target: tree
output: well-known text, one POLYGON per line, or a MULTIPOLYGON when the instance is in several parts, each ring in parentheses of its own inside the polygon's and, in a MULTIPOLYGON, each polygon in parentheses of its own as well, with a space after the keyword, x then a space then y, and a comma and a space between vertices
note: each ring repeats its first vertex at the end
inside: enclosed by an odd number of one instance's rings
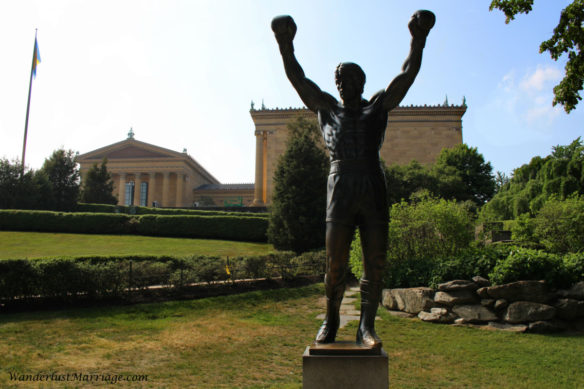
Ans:
POLYGON ((0 159, 0 209, 47 209, 47 199, 50 198, 50 186, 46 177, 44 174, 30 170, 26 171, 24 175, 21 175, 22 164, 18 161, 11 162, 6 159, 0 159))
POLYGON ((79 173, 76 161, 77 154, 70 150, 59 149, 53 152, 51 156, 44 161, 41 171, 47 177, 51 187, 51 193, 50 208, 55 210, 66 211, 73 210, 76 206, 79 196, 79 173))
POLYGON ((83 185, 83 189, 81 193, 81 201, 86 203, 107 204, 117 204, 117 199, 113 194, 113 182, 110 174, 107 169, 107 159, 104 158, 100 166, 96 163, 88 170, 83 185))
POLYGON ((318 126, 315 122, 300 118, 288 125, 290 135, 285 153, 280 158, 274 176, 274 187, 268 232, 268 240, 278 250, 290 250, 300 253, 324 246, 325 230, 326 184, 329 162, 323 149, 318 146, 315 139, 318 132, 318 126))
POLYGON ((403 200, 408 200, 415 193, 422 190, 426 190, 435 195, 436 195, 437 179, 428 168, 413 160, 407 165, 401 165, 393 164, 385 168, 385 173, 387 186, 388 202, 389 205, 399 203, 403 200))
MULTIPOLYGON (((554 87, 554 96, 553 105, 562 104, 567 113, 574 109, 581 99, 579 92, 583 89, 584 79, 584 55, 581 50, 584 46, 584 31, 582 27, 584 20, 584 0, 573 0, 561 13, 559 22, 550 39, 541 43, 540 52, 548 51, 553 60, 558 60, 565 52, 569 56, 565 68, 565 76, 561 82, 554 87)), ((533 0, 492 0, 489 10, 496 8, 504 12, 506 16, 506 23, 511 22, 519 12, 527 14, 532 10, 533 0)))
POLYGON ((512 177, 483 208, 482 213, 483 218, 487 220, 504 220, 518 217, 522 214, 528 213, 532 216, 536 215, 545 203, 553 197, 564 200, 573 195, 584 195, 584 145, 581 139, 577 138, 570 145, 553 147, 551 154, 545 157, 536 156, 528 163, 514 170, 512 177))
POLYGON ((478 152, 476 147, 472 148, 465 144, 460 144, 454 147, 443 149, 439 155, 437 160, 432 169, 433 174, 435 175, 438 181, 438 187, 437 191, 441 197, 445 198, 454 199, 458 201, 473 201, 476 205, 481 205, 488 201, 495 193, 495 183, 490 162, 485 162, 483 155, 478 152))

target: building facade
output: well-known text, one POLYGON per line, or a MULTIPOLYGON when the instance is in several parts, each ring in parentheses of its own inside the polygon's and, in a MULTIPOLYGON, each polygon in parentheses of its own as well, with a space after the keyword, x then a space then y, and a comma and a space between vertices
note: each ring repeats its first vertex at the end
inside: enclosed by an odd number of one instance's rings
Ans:
POLYGON ((196 200, 194 190, 204 185, 216 185, 221 183, 184 151, 181 153, 136 140, 131 130, 127 139, 78 156, 77 160, 80 165, 81 180, 94 163, 100 164, 103 158, 107 158, 107 167, 112 177, 114 184, 114 195, 117 196, 119 205, 158 206, 163 207, 191 207, 196 200))
MULTIPOLYGON (((413 159, 423 164, 430 164, 434 163, 442 149, 451 147, 462 143, 462 117, 466 111, 467 106, 464 101, 462 105, 458 106, 445 104, 434 106, 407 106, 394 108, 389 114, 384 143, 380 151, 380 157, 388 164, 409 164, 413 159)), ((285 152, 288 135, 287 124, 301 116, 311 120, 316 120, 316 115, 307 109, 267 109, 263 108, 259 110, 251 108, 250 113, 255 126, 256 145, 255 186, 253 205, 262 206, 270 204, 274 187, 273 178, 279 156, 285 152)))

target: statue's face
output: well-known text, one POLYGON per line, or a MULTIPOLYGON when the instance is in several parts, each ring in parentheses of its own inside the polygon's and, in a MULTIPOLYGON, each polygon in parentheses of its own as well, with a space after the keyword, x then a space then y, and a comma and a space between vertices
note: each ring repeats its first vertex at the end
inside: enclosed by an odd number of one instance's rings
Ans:
POLYGON ((352 72, 348 71, 343 71, 337 79, 336 83, 340 96, 343 101, 349 101, 360 97, 363 92, 363 88, 364 86, 359 77, 352 72))

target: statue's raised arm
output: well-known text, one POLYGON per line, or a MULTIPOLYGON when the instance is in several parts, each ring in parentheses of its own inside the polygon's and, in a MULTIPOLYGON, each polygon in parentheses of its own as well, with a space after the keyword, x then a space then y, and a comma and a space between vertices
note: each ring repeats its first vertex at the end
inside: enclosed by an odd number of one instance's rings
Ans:
POLYGON ((321 109, 327 109, 336 104, 337 100, 329 94, 321 90, 316 84, 306 77, 302 68, 298 62, 294 54, 293 40, 297 29, 295 22, 289 15, 275 17, 272 21, 271 26, 277 40, 282 57, 286 74, 288 78, 304 103, 311 111, 316 112, 321 109))
POLYGON ((384 92, 383 101, 383 107, 388 111, 396 107, 402 100, 413 83, 421 67, 422 55, 423 49, 425 45, 426 38, 430 30, 435 25, 435 16, 431 11, 423 10, 419 10, 414 13, 409 21, 408 25, 412 38, 410 52, 402 67, 402 73, 397 76, 389 85, 384 92))

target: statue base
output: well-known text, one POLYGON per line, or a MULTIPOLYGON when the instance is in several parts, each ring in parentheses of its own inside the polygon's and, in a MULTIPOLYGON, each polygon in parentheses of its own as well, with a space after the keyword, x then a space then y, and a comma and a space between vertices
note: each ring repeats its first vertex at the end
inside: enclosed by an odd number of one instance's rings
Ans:
POLYGON ((353 388, 384 389, 389 388, 388 365, 388 355, 381 347, 371 348, 361 346, 351 342, 338 342, 329 344, 314 344, 307 347, 303 355, 303 389, 353 388))

